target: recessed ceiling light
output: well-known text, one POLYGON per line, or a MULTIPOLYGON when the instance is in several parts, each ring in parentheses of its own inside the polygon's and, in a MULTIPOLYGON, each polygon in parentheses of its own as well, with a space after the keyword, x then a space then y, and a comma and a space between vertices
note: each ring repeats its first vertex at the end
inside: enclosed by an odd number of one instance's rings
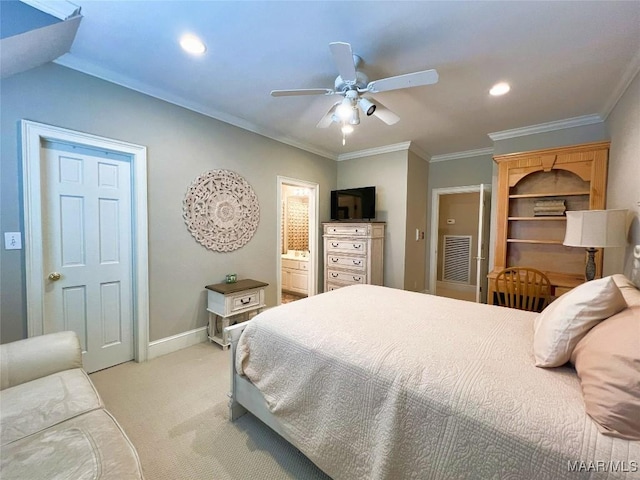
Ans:
POLYGON ((502 83, 498 83, 491 88, 489 92, 492 96, 500 96, 505 94, 509 92, 510 90, 510 86, 509 84, 505 82, 500 82, 502 83))
POLYGON ((180 40, 180 44, 183 49, 189 53, 198 55, 202 54, 206 51, 206 47, 200 39, 194 35, 187 34, 182 36, 180 40))

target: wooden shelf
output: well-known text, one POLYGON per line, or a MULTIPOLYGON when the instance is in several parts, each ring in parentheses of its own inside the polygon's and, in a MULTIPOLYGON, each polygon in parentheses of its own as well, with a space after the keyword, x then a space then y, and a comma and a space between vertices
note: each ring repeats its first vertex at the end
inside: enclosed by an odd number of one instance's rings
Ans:
MULTIPOLYGON (((552 199, 564 204, 565 212, 602 209, 605 205, 606 179, 609 142, 586 144, 494 156, 498 169, 496 196, 496 229, 494 263, 495 273, 512 266, 529 266, 546 273, 556 294, 560 295, 584 282, 585 249, 563 246, 567 223, 567 215, 545 215, 545 213, 558 213, 562 210, 536 208, 552 199)), ((595 259, 597 276, 602 275, 602 251, 597 251, 595 259)), ((495 299, 493 281, 488 281, 488 299, 490 303, 495 299)))
POLYGON ((519 243, 536 244, 559 245, 563 245, 563 242, 558 240, 542 240, 520 239, 507 239, 507 243, 519 243))
POLYGON ((566 221, 566 216, 539 216, 537 217, 508 217, 508 221, 566 221))
POLYGON ((514 194, 509 196, 510 199, 521 198, 528 198, 551 197, 576 196, 586 195, 590 195, 590 191, 572 191, 568 192, 543 193, 514 194))

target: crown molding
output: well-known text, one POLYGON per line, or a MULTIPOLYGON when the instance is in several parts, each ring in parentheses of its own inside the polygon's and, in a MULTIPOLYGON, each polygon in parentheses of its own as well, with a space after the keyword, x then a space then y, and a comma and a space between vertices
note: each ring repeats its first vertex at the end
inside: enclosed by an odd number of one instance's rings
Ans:
POLYGON ((21 2, 45 13, 53 16, 63 21, 75 16, 79 15, 81 11, 81 7, 65 0, 20 0, 21 2))
POLYGON ((490 133, 488 135, 494 142, 501 140, 547 132, 569 128, 599 123, 603 122, 602 116, 596 114, 592 114, 556 121, 519 128, 490 133))
POLYGON ((430 162, 431 156, 430 154, 421 148, 413 142, 410 142, 409 151, 410 151, 415 154, 423 160, 427 162, 430 162))
POLYGON ((621 77, 618 83, 609 96, 608 99, 600 113, 600 117, 604 120, 606 120, 611 112, 615 107, 620 99, 624 94, 634 79, 640 72, 640 49, 632 59, 627 68, 621 77))
POLYGON ((213 109, 205 108, 201 105, 187 100, 179 96, 172 95, 163 90, 152 87, 147 84, 135 81, 128 77, 121 75, 92 63, 80 59, 69 53, 57 58, 54 63, 121 86, 195 112, 279 142, 331 160, 338 160, 338 156, 333 153, 293 139, 284 135, 265 129, 243 119, 213 109))
POLYGON ((485 148, 451 153, 447 154, 435 155, 431 157, 430 163, 459 159, 476 157, 486 155, 493 155, 494 151, 494 147, 489 147, 485 148))
POLYGON ((394 144, 357 151, 341 154, 337 156, 337 161, 341 161, 359 158, 392 152, 405 150, 409 150, 411 145, 410 141, 394 144))

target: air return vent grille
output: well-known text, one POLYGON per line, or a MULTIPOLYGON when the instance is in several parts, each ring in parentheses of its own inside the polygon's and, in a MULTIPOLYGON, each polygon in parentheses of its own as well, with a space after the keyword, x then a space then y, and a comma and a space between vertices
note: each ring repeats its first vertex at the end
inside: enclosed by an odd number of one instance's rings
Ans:
POLYGON ((462 283, 466 284, 470 284, 471 246, 472 236, 458 235, 444 235, 443 264, 443 281, 462 283))

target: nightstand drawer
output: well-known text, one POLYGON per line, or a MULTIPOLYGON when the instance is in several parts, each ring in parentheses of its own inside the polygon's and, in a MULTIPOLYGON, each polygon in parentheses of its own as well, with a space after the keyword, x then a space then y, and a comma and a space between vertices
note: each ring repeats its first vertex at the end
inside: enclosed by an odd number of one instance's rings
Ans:
POLYGON ((371 232, 368 225, 338 225, 324 225, 324 233, 327 235, 362 236, 366 236, 371 232))
POLYGON ((245 310, 249 308, 255 308, 261 304, 261 289, 256 289, 256 290, 241 292, 237 294, 230 295, 225 299, 227 304, 227 313, 231 314, 245 310))
POLYGON ((327 265, 330 267, 335 267, 346 268, 350 270, 360 271, 364 271, 366 266, 366 258, 364 257, 345 256, 341 255, 335 255, 329 254, 327 257, 327 265))
POLYGON ((341 282, 349 284, 362 284, 366 283, 366 275, 362 274, 346 272, 329 269, 327 272, 327 282, 341 282))
POLYGON ((366 254, 367 248, 367 241, 351 240, 326 239, 326 249, 328 253, 337 252, 342 252, 353 253, 357 252, 361 253, 366 254))

